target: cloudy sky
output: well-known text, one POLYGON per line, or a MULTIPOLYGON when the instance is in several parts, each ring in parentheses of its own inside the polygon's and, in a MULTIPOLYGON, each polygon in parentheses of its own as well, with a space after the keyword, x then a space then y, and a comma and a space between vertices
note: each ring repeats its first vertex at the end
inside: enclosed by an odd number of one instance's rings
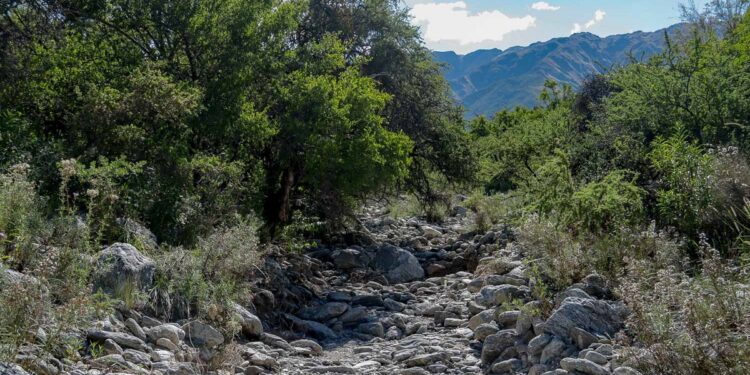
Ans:
MULTIPOLYGON (((638 31, 653 31, 679 22, 678 0, 550 0, 546 1, 526 0, 405 0, 407 6, 411 7, 413 22, 420 26, 426 45, 435 50, 452 50, 462 54, 484 48, 506 48, 518 45, 525 45, 578 32, 589 32, 602 36, 638 31)), ((709 0, 696 0, 699 5, 709 0)))

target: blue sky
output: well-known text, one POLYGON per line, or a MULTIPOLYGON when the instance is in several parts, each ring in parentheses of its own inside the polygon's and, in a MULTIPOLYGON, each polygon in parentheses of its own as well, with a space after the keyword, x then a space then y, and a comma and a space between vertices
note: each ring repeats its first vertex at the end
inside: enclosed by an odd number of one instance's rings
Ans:
MULTIPOLYGON (((653 31, 679 22, 678 0, 548 0, 544 1, 530 0, 405 0, 406 5, 410 7, 414 23, 420 26, 423 37, 428 47, 435 50, 452 50, 462 54, 484 48, 506 48, 518 45, 524 46, 536 42, 569 35, 575 32, 589 32, 601 36, 641 31, 653 31)), ((697 0, 699 7, 709 0, 697 0)))

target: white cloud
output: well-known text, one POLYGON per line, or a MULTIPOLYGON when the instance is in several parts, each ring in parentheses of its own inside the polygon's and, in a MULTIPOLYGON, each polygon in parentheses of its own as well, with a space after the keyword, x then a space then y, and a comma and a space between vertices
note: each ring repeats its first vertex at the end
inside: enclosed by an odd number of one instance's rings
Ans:
POLYGON ((556 11, 560 9, 562 7, 558 6, 554 6, 546 2, 542 1, 538 2, 536 2, 531 5, 532 9, 542 11, 556 11))
POLYGON ((571 31, 571 34, 577 33, 583 31, 583 28, 588 29, 601 22, 605 18, 606 14, 603 10, 599 9, 595 11, 594 16, 591 20, 587 21, 583 27, 578 23, 574 23, 573 28, 571 31))
POLYGON ((505 35, 511 32, 525 30, 531 27, 535 26, 536 18, 530 15, 522 17, 511 17, 497 10, 480 12, 475 14, 469 13, 467 4, 463 1, 451 3, 427 3, 414 5, 410 12, 415 22, 421 26, 424 38, 427 42, 446 41, 457 41, 462 45, 491 41, 502 41, 505 35))

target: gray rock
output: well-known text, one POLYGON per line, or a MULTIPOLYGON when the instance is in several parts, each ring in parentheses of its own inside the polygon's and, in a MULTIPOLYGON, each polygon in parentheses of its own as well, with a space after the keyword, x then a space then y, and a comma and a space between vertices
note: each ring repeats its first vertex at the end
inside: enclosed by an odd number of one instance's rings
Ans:
POLYGON ((163 324, 160 321, 151 317, 146 316, 142 316, 140 320, 140 323, 143 328, 151 328, 163 324))
POLYGON ((260 336, 263 332, 263 326, 261 320, 255 315, 251 313, 246 309, 237 303, 233 303, 232 306, 234 310, 235 315, 239 317, 241 326, 242 328, 242 332, 245 336, 255 338, 260 336))
POLYGON ((577 372, 589 375, 609 375, 610 373, 607 369, 595 363, 585 359, 567 358, 563 358, 560 363, 560 367, 568 371, 573 372, 577 372))
POLYGON ((361 362, 353 366, 353 368, 357 370, 359 372, 371 372, 375 370, 376 370, 382 366, 381 363, 373 360, 369 360, 367 361, 361 362))
POLYGON ((338 318, 344 324, 356 323, 360 322, 366 319, 368 315, 368 309, 364 307, 355 307, 350 309, 338 318))
POLYGON ((601 300, 585 299, 574 297, 570 297, 565 299, 561 305, 554 311, 545 323, 544 330, 545 332, 558 337, 567 338, 572 329, 576 327, 596 335, 611 336, 619 330, 623 325, 624 320, 627 314, 627 310, 619 303, 610 303, 601 300))
POLYGON ((466 320, 458 318, 446 318, 443 323, 445 327, 459 327, 463 324, 466 323, 466 320))
POLYGON ((590 295, 581 289, 579 288, 571 287, 560 293, 555 296, 555 301, 560 302, 564 301, 567 297, 576 297, 584 299, 594 299, 590 295))
POLYGON ((165 338, 159 338, 156 342, 155 344, 160 347, 167 349, 173 352, 177 352, 179 349, 177 345, 170 340, 165 338))
POLYGON ((480 325, 474 329, 474 338, 479 341, 483 341, 490 335, 497 333, 499 329, 496 323, 492 322, 490 323, 485 323, 480 325))
POLYGON ((506 275, 488 275, 485 280, 484 285, 501 285, 506 284, 520 286, 526 285, 526 280, 506 275))
POLYGON ((589 351, 589 352, 585 354, 584 359, 586 359, 602 366, 607 364, 608 362, 608 358, 602 354, 599 353, 595 351, 589 351))
POLYGON ((438 352, 434 353, 420 355, 407 359, 404 363, 406 367, 424 367, 433 364, 437 362, 444 361, 448 358, 445 352, 438 352))
POLYGON ((147 249, 158 249, 158 243, 157 238, 153 232, 152 232, 146 227, 140 223, 130 218, 118 218, 117 223, 121 226, 129 241, 133 241, 137 245, 145 247, 147 249))
POLYGON ((259 375, 264 373, 265 371, 262 367, 256 366, 247 366, 249 367, 245 368, 244 375, 259 375))
POLYGON ((363 258, 363 254, 360 250, 352 249, 343 249, 334 251, 331 255, 334 264, 337 268, 346 270, 351 269, 357 268, 361 268, 365 267, 364 259, 363 258))
POLYGON ((280 337, 266 332, 264 332, 260 338, 263 343, 272 347, 278 348, 287 351, 293 350, 293 348, 287 341, 280 337))
POLYGON ((362 295, 357 295, 352 298, 352 305, 357 305, 369 307, 379 307, 384 305, 384 301, 380 295, 368 294, 362 295))
POLYGON ((385 298, 387 299, 384 299, 384 305, 387 309, 391 311, 400 312, 404 310, 406 306, 405 304, 394 300, 389 298, 385 298))
POLYGON ((541 354, 545 346, 551 341, 552 337, 549 335, 544 334, 534 337, 528 344, 528 351, 530 355, 537 355, 541 354))
POLYGON ((129 244, 123 243, 115 243, 102 251, 99 255, 95 272, 94 273, 94 290, 102 290, 108 293, 116 294, 122 291, 128 283, 135 283, 135 286, 142 290, 146 290, 151 288, 153 284, 153 279, 156 268, 153 261, 139 252, 136 248, 129 244))
POLYGON ((346 312, 349 308, 349 304, 342 302, 329 302, 322 305, 313 307, 309 307, 302 310, 299 315, 303 318, 309 320, 313 320, 321 322, 324 322, 336 317, 340 316, 346 312))
POLYGON ((292 323, 296 328, 309 335, 319 339, 332 339, 338 336, 333 331, 325 325, 321 323, 309 320, 300 319, 290 314, 285 314, 285 317, 292 322, 292 323))
POLYGON ((29 375, 24 369, 19 366, 15 364, 9 363, 4 363, 0 362, 0 374, 7 375, 29 375))
POLYGON ((492 373, 503 374, 507 373, 512 374, 523 366, 522 361, 514 358, 499 362, 493 364, 491 368, 492 373))
POLYGON ((384 337, 385 331, 383 325, 379 322, 369 322, 367 323, 363 323, 358 326, 356 330, 358 332, 366 334, 377 337, 384 337))
POLYGON ((515 339, 515 330, 504 330, 486 337, 482 347, 481 358, 483 363, 490 364, 508 348, 514 345, 515 339))
POLYGON ((131 364, 124 359, 122 355, 116 354, 110 354, 112 355, 107 355, 99 357, 93 360, 96 364, 112 369, 127 369, 131 368, 131 364))
POLYGON ((27 370, 36 375, 58 375, 62 366, 56 359, 50 358, 40 358, 34 355, 22 355, 24 354, 15 356, 15 361, 25 368, 27 370), (59 363, 59 367, 55 365, 59 363))
POLYGON ((346 366, 318 366, 307 369, 308 373, 332 374, 355 374, 358 372, 354 368, 346 366))
POLYGON ((161 325, 146 329, 145 332, 150 342, 156 343, 160 338, 164 338, 169 340, 176 345, 179 345, 180 341, 184 339, 186 335, 183 329, 172 324, 163 324, 161 325))
POLYGON ((97 330, 88 331, 87 338, 92 341, 96 341, 102 343, 109 339, 113 341, 122 347, 145 351, 149 350, 146 344, 143 340, 129 334, 120 332, 113 332, 97 330))
POLYGON ((575 345, 581 350, 588 348, 591 344, 598 341, 597 337, 593 335, 585 330, 577 327, 572 327, 569 333, 569 336, 572 340, 575 345))
POLYGON ((333 291, 329 293, 328 293, 326 297, 329 301, 334 302, 346 302, 348 303, 352 301, 352 294, 349 292, 337 291, 333 291))
POLYGON ((272 357, 268 355, 258 352, 253 352, 248 359, 251 364, 260 366, 271 369, 274 369, 278 367, 278 362, 272 357))
POLYGON ((423 226, 421 229, 424 237, 429 240, 438 237, 442 236, 442 232, 441 232, 437 229, 430 226, 423 226))
POLYGON ((123 349, 115 342, 111 339, 106 339, 103 345, 104 351, 108 354, 123 354, 123 349))
POLYGON ((323 354, 323 348, 319 344, 314 341, 305 339, 301 339, 290 342, 291 347, 310 349, 314 354, 319 355, 323 354))
MULTIPOLYGON (((151 358, 153 362, 161 362, 174 361, 175 357, 174 352, 163 350, 157 349, 151 352, 151 358)), ((171 341, 164 339, 159 339, 166 342, 171 344, 171 341)))
POLYGON ((215 328, 199 321, 192 321, 182 326, 182 328, 185 333, 186 341, 195 347, 201 347, 212 348, 224 343, 224 336, 215 328))
MULTIPOLYGON (((3 269, 0 263, 0 291, 3 290, 5 285, 20 285, 22 284, 26 286, 43 288, 43 287, 39 280, 32 276, 8 269, 3 269)), ((42 291, 46 294, 46 289, 42 291)))
POLYGON ((418 367, 414 367, 412 368, 402 369, 397 371, 397 375, 429 375, 432 374, 428 371, 422 368, 418 367))
POLYGON ((159 371, 165 375, 195 375, 199 374, 198 370, 194 366, 192 363, 176 362, 157 362, 152 365, 152 370, 159 371))
POLYGON ((130 349, 126 349, 123 353, 123 358, 128 361, 140 365, 147 365, 151 363, 150 357, 148 354, 141 351, 130 349))
POLYGON ((489 323, 494 321, 495 317, 495 309, 489 309, 481 312, 473 316, 469 320, 468 327, 474 331, 477 327, 483 324, 489 323))
POLYGON ((127 329, 134 335, 144 341, 147 339, 147 334, 146 336, 145 332, 141 326, 132 318, 128 318, 124 323, 127 329))
POLYGON ((614 375, 641 375, 641 372, 638 371, 630 367, 623 366, 615 369, 612 373, 614 375))
POLYGON ((374 269, 381 272, 390 283, 402 283, 424 278, 425 273, 416 257, 406 250, 390 245, 384 245, 378 249, 371 264, 374 269))
POLYGON ((549 365, 556 364, 559 360, 566 347, 565 343, 561 340, 557 338, 554 338, 546 345, 542 351, 540 359, 540 363, 549 365))
POLYGON ((402 337, 402 333, 400 329, 396 326, 392 326, 387 330, 385 334, 385 338, 389 340, 396 340, 401 338, 402 337))
POLYGON ((515 327, 517 322, 519 318, 522 314, 522 312, 517 310, 512 310, 510 311, 505 311, 497 313, 494 317, 495 320, 501 328, 508 328, 515 327))
POLYGON ((479 293, 475 298, 475 302, 481 305, 491 307, 500 305, 504 303, 513 301, 515 299, 520 299, 524 298, 528 295, 529 291, 528 287, 511 285, 490 285, 482 288, 479 293))

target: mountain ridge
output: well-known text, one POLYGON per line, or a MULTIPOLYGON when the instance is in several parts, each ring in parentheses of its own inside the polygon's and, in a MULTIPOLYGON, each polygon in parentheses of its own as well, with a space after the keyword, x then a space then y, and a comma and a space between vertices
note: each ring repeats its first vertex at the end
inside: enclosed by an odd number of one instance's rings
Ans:
POLYGON ((551 79, 577 87, 588 75, 606 72, 611 67, 627 63, 630 57, 645 59, 661 51, 665 43, 665 32, 672 36, 684 28, 684 24, 676 24, 669 27, 651 32, 639 31, 602 37, 585 32, 534 43, 528 46, 518 46, 505 49, 482 49, 463 55, 450 51, 433 51, 433 59, 445 65, 443 73, 457 101, 465 107, 467 117, 482 115, 489 116, 501 110, 522 106, 534 106, 538 104, 538 96, 546 79, 551 79))

